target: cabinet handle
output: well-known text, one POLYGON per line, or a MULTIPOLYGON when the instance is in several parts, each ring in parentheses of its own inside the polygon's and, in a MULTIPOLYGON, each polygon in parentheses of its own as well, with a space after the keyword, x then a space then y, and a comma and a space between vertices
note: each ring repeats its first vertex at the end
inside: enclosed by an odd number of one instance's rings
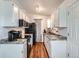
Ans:
POLYGON ((70 57, 69 52, 67 56, 69 57, 69 55, 70 57))
POLYGON ((13 2, 12 5, 13 6, 14 6, 13 2))
POLYGON ((70 13, 68 10, 68 15, 69 17, 70 13))
POLYGON ((20 52, 23 54, 23 51, 20 52))
POLYGON ((68 32, 68 37, 70 35, 68 32))

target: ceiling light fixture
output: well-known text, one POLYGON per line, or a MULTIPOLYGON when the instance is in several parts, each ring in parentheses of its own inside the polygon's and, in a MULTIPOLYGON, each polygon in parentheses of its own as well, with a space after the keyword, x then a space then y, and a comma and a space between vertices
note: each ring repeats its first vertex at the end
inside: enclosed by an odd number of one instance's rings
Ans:
POLYGON ((17 12, 18 12, 18 9, 15 5, 14 7, 14 11, 17 12))
POLYGON ((39 0, 34 0, 35 8, 36 12, 40 12, 44 10, 44 8, 40 5, 39 0))
POLYGON ((39 7, 36 7, 36 12, 40 12, 44 10, 45 9, 41 6, 37 6, 39 7))

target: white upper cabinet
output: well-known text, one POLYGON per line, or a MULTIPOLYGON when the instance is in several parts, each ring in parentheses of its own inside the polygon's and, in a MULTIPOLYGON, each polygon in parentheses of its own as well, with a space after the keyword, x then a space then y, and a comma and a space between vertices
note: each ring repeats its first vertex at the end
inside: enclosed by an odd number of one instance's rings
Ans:
POLYGON ((67 22, 69 14, 68 11, 68 6, 71 5, 77 1, 78 0, 72 0, 74 1, 70 0, 65 0, 55 11, 53 14, 54 15, 54 19, 53 23, 54 27, 67 27, 67 22))
POLYGON ((0 11, 0 17, 3 22, 2 26, 18 26, 18 8, 14 5, 16 4, 11 3, 13 2, 9 0, 10 1, 6 0, 8 1, 3 0, 1 2, 0 0, 1 4, 0 8, 1 6, 0 11))
POLYGON ((19 21, 17 20, 22 19, 26 20, 26 15, 23 9, 20 9, 18 5, 17 7, 17 4, 14 4, 16 3, 11 0, 0 0, 0 17, 1 21, 0 19, 1 23, 0 21, 1 26, 6 27, 18 27, 19 23, 19 21))
POLYGON ((59 22, 58 20, 59 24, 59 27, 68 27, 66 26, 67 14, 67 8, 65 7, 62 7, 58 8, 58 18, 59 22))
POLYGON ((13 23, 12 21, 13 25, 14 26, 18 26, 19 15, 19 11, 18 7, 14 5, 13 8, 13 14, 12 19, 13 23))
POLYGON ((66 24, 67 17, 67 13, 66 9, 68 8, 65 7, 60 7, 56 9, 53 14, 54 16, 52 20, 53 21, 52 26, 55 27, 67 27, 66 24))
POLYGON ((10 20, 12 17, 12 5, 11 7, 10 2, 6 1, 2 0, 4 1, 1 0, 0 3, 1 4, 0 7, 1 7, 0 10, 0 17, 3 22, 2 26, 3 25, 6 23, 11 21, 10 20), (8 21, 8 20, 9 20, 10 21, 8 21), (5 23, 4 22, 5 20, 5 23))
POLYGON ((58 15, 58 10, 56 10, 53 15, 54 15, 53 21, 53 25, 54 27, 59 26, 59 22, 58 15))
POLYGON ((23 19, 23 10, 21 8, 19 13, 20 19, 23 19))

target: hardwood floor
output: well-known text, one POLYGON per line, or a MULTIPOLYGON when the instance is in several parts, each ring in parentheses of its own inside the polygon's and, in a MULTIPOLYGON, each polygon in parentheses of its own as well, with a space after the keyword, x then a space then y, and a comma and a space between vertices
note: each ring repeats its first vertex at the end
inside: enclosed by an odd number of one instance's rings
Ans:
POLYGON ((44 43, 40 42, 39 42, 34 45, 33 46, 31 50, 29 58, 48 58, 48 54, 46 49, 44 45, 44 43))

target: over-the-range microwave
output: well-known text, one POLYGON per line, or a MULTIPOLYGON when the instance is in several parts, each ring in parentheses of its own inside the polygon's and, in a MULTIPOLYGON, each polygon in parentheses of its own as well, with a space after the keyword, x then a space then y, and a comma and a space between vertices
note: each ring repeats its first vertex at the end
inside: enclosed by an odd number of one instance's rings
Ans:
POLYGON ((23 19, 19 19, 19 27, 25 27, 29 28, 29 23, 23 19))

